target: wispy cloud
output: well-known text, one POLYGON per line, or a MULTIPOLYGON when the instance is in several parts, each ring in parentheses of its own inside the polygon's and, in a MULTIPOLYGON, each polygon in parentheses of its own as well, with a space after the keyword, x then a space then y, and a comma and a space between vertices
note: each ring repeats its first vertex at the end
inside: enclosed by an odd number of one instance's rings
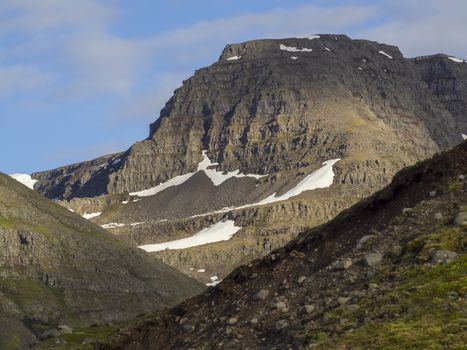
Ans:
POLYGON ((375 23, 372 27, 361 31, 359 35, 399 46, 405 55, 410 56, 424 55, 438 53, 444 53, 467 57, 467 22, 465 17, 467 13, 467 2, 463 0, 394 0, 385 4, 381 9, 385 16, 379 23, 375 23))

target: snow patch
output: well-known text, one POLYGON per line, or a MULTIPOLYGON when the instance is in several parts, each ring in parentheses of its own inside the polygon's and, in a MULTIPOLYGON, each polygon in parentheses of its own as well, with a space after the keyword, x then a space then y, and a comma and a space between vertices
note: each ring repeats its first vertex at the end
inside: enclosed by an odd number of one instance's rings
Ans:
POLYGON ((198 269, 197 272, 202 273, 206 272, 205 271, 205 269, 198 269))
POLYGON ((299 58, 296 56, 291 56, 290 58, 293 60, 297 60, 299 58))
POLYGON ((307 176, 293 188, 280 196, 275 193, 268 197, 258 202, 237 207, 226 207, 214 212, 194 215, 191 218, 201 217, 215 214, 226 213, 235 210, 264 205, 288 199, 299 195, 303 192, 321 188, 326 188, 331 186, 335 175, 333 171, 333 165, 338 162, 340 158, 334 159, 322 163, 322 167, 307 176))
POLYGON ((387 57, 390 59, 394 58, 393 57, 382 50, 378 51, 378 53, 387 57))
POLYGON ((359 70, 363 70, 363 68, 362 67, 358 67, 359 70))
POLYGON ((131 223, 130 226, 138 226, 143 224, 146 222, 138 222, 134 223, 131 223))
POLYGON ((85 213, 82 215, 85 219, 89 219, 88 220, 93 218, 96 217, 100 216, 103 213, 101 212, 96 212, 94 213, 85 213))
POLYGON ((215 286, 221 282, 217 276, 214 276, 210 277, 211 282, 205 284, 208 286, 214 287, 215 286))
POLYGON ((171 179, 156 186, 142 191, 130 193, 131 196, 137 196, 141 197, 150 196, 154 195, 166 189, 167 188, 180 185, 187 181, 190 177, 194 175, 194 173, 188 173, 183 175, 177 176, 171 179))
MULTIPOLYGON (((158 244, 152 244, 140 246, 138 247, 149 252, 153 252, 168 249, 183 249, 217 242, 230 240, 234 234, 238 232, 242 227, 236 226, 234 220, 224 220, 226 221, 221 221, 209 227, 202 230, 190 237, 158 244)), ((202 272, 199 269, 198 272, 202 272)))
POLYGON ((457 63, 465 63, 466 61, 462 59, 460 59, 456 57, 449 56, 448 59, 449 59, 457 63))
POLYGON ((226 59, 228 60, 226 61, 238 60, 243 56, 236 56, 238 55, 234 56, 226 59))
POLYGON ((141 197, 150 196, 154 195, 170 187, 180 185, 184 183, 196 173, 200 171, 204 171, 211 180, 215 186, 218 186, 230 178, 235 177, 235 178, 250 177, 257 179, 261 178, 268 175, 246 174, 241 174, 239 170, 235 170, 230 172, 225 173, 217 170, 218 169, 207 169, 218 165, 218 163, 214 163, 208 158, 206 149, 202 153, 203 159, 198 165, 197 172, 189 173, 175 177, 152 188, 137 192, 130 193, 131 196, 137 196, 141 197))
POLYGON ((310 52, 313 50, 310 48, 305 48, 299 49, 296 47, 292 47, 286 46, 282 44, 280 44, 280 50, 291 52, 310 52))
POLYGON ((310 40, 319 39, 320 37, 320 35, 312 35, 307 38, 310 40))
POLYGON ((69 211, 74 213, 75 211, 73 209, 69 208, 68 209, 69 211))
POLYGON ((341 159, 334 159, 326 161, 322 164, 323 166, 314 172, 308 175, 293 188, 282 195, 278 196, 274 194, 259 202, 258 205, 267 204, 285 200, 297 196, 306 191, 312 190, 320 188, 326 188, 332 185, 334 177, 333 165, 341 159))
POLYGON ((466 140, 467 139, 467 135, 463 134, 462 135, 463 140, 466 140))
POLYGON ((325 47, 325 50, 329 52, 332 52, 330 51, 332 50, 327 47, 325 47))
POLYGON ((109 224, 104 224, 100 226, 105 229, 120 227, 124 227, 126 225, 122 223, 107 223, 109 224))
POLYGON ((123 201, 120 203, 125 205, 129 203, 129 202, 127 199, 126 201, 123 201))
POLYGON ((34 180, 29 174, 25 174, 15 173, 17 174, 12 174, 9 176, 31 189, 34 190, 34 184, 38 182, 38 180, 34 180))

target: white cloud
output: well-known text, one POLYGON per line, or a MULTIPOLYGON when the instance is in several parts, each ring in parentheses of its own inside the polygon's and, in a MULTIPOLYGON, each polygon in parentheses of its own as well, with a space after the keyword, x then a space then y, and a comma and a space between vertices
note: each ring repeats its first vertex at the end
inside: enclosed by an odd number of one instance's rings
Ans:
POLYGON ((381 10, 388 18, 380 24, 376 24, 373 28, 361 31, 360 36, 395 45, 399 47, 406 56, 428 55, 438 53, 452 54, 463 57, 467 57, 467 22, 464 17, 467 13, 467 2, 463 0, 396 0, 387 3, 381 10))
POLYGON ((43 73, 35 67, 24 65, 10 65, 8 66, 0 66, 0 97, 3 98, 12 96, 18 93, 27 93, 42 88, 54 79, 49 75, 43 73))
POLYGON ((152 122, 159 117, 159 111, 172 96, 174 90, 182 85, 182 81, 190 76, 190 73, 186 72, 172 72, 159 75, 153 78, 154 82, 141 93, 134 96, 125 101, 119 112, 116 116, 119 122, 126 120, 132 120, 136 119, 143 120, 148 123, 152 122))

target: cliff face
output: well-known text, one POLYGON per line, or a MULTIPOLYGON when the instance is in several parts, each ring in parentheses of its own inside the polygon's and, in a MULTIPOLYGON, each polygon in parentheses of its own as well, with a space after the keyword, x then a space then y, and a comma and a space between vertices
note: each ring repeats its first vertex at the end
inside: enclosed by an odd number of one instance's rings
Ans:
POLYGON ((148 310, 157 310, 174 304, 203 290, 202 285, 173 269, 156 259, 116 239, 106 231, 38 194, 5 175, 0 175, 0 349, 18 349, 27 348, 59 326, 76 327, 128 319, 148 310))
POLYGON ((339 182, 386 183, 397 169, 461 141, 461 132, 465 129, 466 85, 467 63, 456 63, 443 54, 419 59, 405 59, 396 47, 362 40, 352 40, 345 36, 324 35, 314 39, 260 40, 226 46, 218 62, 199 70, 178 89, 162 111, 159 119, 151 125, 149 138, 132 146, 126 153, 49 172, 36 173, 32 176, 40 181, 36 189, 52 198, 88 197, 108 193, 112 194, 138 191, 195 170, 201 158, 201 150, 207 149, 210 159, 218 162, 221 170, 240 170, 246 173, 269 174, 305 167, 330 158, 345 158, 339 182), (376 179, 371 172, 375 160, 386 169, 386 175, 376 179), (368 173, 359 171, 358 167, 368 169, 368 173))

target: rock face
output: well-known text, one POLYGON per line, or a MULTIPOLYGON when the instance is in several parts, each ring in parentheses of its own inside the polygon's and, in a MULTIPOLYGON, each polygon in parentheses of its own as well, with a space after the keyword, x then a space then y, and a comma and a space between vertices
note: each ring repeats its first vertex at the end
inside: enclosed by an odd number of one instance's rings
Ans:
POLYGON ((103 229, 54 203, 5 175, 0 174, 0 348, 5 350, 26 348, 36 342, 38 338, 45 338, 58 332, 67 333, 73 328, 98 323, 126 320, 149 310, 157 310, 174 304, 204 290, 202 285, 143 252, 116 239, 103 229))
POLYGON ((145 316, 135 324, 123 327, 110 338, 102 339, 96 348, 103 350, 118 349, 273 349, 315 349, 462 348, 465 344, 465 334, 462 323, 465 318, 465 283, 467 256, 464 248, 466 235, 465 227, 451 224, 455 216, 465 211, 467 203, 467 181, 463 175, 467 173, 467 141, 454 149, 399 172, 389 186, 340 214, 327 224, 304 231, 297 239, 263 258, 239 267, 218 285, 162 314, 145 316), (378 264, 364 264, 361 260, 378 250, 378 264), (182 330, 185 324, 193 325, 194 329, 188 334, 182 330), (433 214, 441 211, 446 220, 437 220, 433 214), (335 261, 355 261, 340 267, 335 261), (308 277, 301 283, 296 283, 303 276, 308 277), (434 189, 438 195, 430 196, 434 189), (421 326, 428 331, 420 332, 421 326))
POLYGON ((203 247, 156 253, 166 262, 188 273, 203 263, 207 271, 201 281, 209 282, 208 272, 223 279, 236 265, 261 257, 293 238, 304 228, 325 222, 362 198, 387 185, 397 171, 462 141, 462 133, 467 134, 467 64, 455 62, 444 54, 410 59, 404 58, 396 47, 363 40, 353 40, 343 35, 323 35, 311 39, 258 40, 227 46, 216 63, 199 70, 179 88, 161 111, 160 118, 151 125, 149 137, 122 153, 31 175, 38 180, 34 189, 81 214, 103 212, 91 220, 98 224, 118 223, 120 227, 108 228, 111 232, 135 245, 158 243, 187 237, 223 219, 232 219, 243 229, 230 240, 203 247), (277 203, 259 207, 250 207, 228 212, 221 210, 258 202, 276 193, 283 194, 321 166, 323 161, 341 158, 333 167, 334 177, 331 187, 314 190, 277 203), (215 170, 257 175, 253 177, 234 177, 216 186, 204 172, 200 171, 178 186, 171 186, 153 196, 138 197, 136 193, 195 172, 203 158, 203 149, 215 170))
POLYGON ((331 158, 347 158, 340 165, 341 171, 337 182, 383 186, 401 166, 421 159, 462 140, 461 133, 466 132, 467 64, 454 62, 444 55, 405 59, 396 47, 362 40, 352 40, 342 35, 323 35, 315 39, 260 40, 226 46, 218 62, 199 70, 179 88, 161 112, 161 117, 151 125, 149 138, 135 144, 124 153, 33 175, 39 182, 35 187, 50 198, 90 197, 106 193, 112 194, 139 191, 196 169, 203 149, 209 150, 208 156, 219 163, 222 170, 240 170, 247 173, 270 174, 309 166, 331 158), (289 51, 294 47, 312 50, 299 52, 289 51), (234 56, 242 57, 237 60, 228 60, 234 56))

